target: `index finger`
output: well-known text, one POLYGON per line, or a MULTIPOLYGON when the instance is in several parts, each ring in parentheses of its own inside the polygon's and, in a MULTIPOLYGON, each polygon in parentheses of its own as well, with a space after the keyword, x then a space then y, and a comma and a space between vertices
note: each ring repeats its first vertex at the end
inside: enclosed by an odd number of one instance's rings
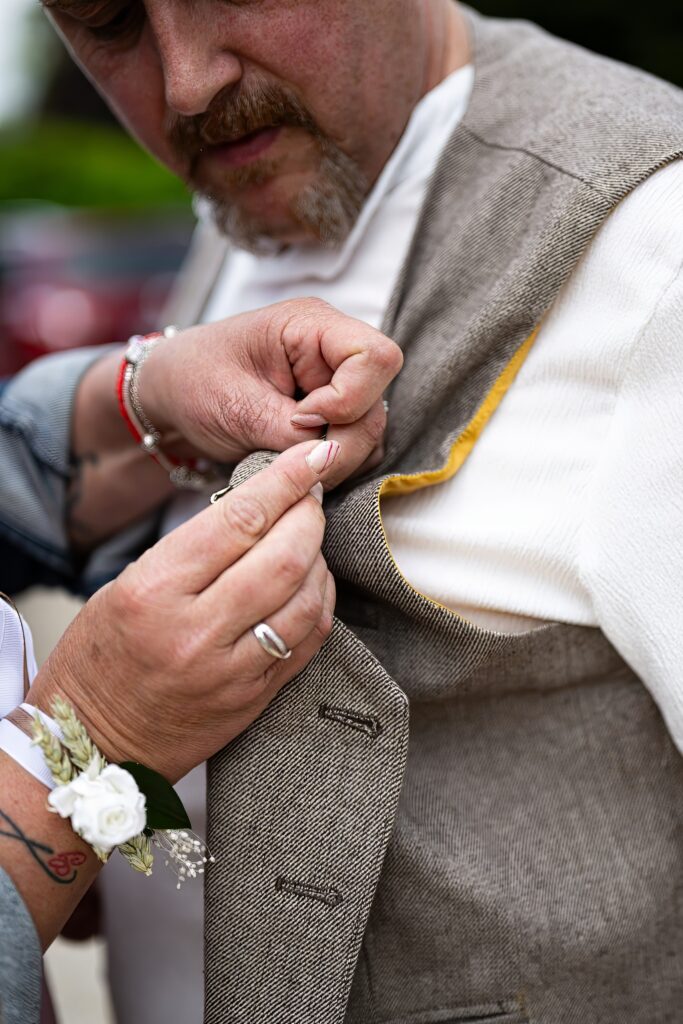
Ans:
POLYGON ((315 485, 326 477, 341 448, 336 440, 299 444, 280 455, 274 462, 160 540, 143 558, 148 562, 154 560, 155 578, 158 586, 167 586, 180 593, 197 594, 206 588, 227 568, 260 541, 287 510, 307 496, 315 485))
POLYGON ((300 422, 298 418, 303 416, 302 425, 310 425, 309 416, 319 416, 323 422, 333 424, 347 424, 355 422, 369 411, 401 369, 403 362, 402 352, 394 342, 370 326, 339 314, 326 320, 321 329, 319 339, 320 353, 324 363, 331 368, 332 375, 329 381, 313 389, 297 406, 291 422, 300 422))

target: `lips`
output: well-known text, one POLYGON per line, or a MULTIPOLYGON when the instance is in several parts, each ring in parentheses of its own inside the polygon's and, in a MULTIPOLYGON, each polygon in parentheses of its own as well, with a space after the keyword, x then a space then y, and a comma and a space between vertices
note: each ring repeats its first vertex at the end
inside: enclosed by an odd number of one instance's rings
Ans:
POLYGON ((280 126, 264 128, 243 136, 239 139, 232 142, 215 145, 205 148, 202 155, 226 167, 235 168, 243 167, 262 156, 274 143, 282 130, 280 126))

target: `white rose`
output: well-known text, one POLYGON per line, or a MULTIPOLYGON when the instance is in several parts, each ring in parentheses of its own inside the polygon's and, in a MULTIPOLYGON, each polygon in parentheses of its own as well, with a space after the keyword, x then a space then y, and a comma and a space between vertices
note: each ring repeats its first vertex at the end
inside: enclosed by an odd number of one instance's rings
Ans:
POLYGON ((116 765, 109 765, 95 777, 92 766, 66 786, 59 787, 50 794, 49 803, 63 817, 70 816, 73 828, 91 845, 108 851, 137 835, 145 828, 146 820, 145 798, 131 774, 116 765))
POLYGON ((58 786, 48 795, 48 803, 52 811, 56 812, 63 818, 69 818, 73 812, 77 795, 72 788, 72 783, 58 786))
POLYGON ((86 770, 79 774, 72 782, 58 786, 49 794, 48 800, 51 810, 57 813, 63 818, 71 817, 78 797, 86 795, 88 784, 94 782, 100 774, 102 767, 102 763, 99 757, 95 756, 86 770))

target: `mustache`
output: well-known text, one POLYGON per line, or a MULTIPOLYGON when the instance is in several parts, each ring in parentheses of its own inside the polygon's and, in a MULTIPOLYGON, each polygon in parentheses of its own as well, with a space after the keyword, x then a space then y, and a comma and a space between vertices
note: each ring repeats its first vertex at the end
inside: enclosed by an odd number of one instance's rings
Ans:
POLYGON ((180 158, 189 159, 191 166, 206 147, 233 142, 242 137, 263 129, 284 126, 300 127, 320 139, 322 134, 311 114, 294 93, 281 86, 265 82, 256 82, 247 86, 243 85, 236 92, 233 85, 220 92, 202 114, 191 116, 172 114, 167 118, 166 133, 175 154, 180 158))

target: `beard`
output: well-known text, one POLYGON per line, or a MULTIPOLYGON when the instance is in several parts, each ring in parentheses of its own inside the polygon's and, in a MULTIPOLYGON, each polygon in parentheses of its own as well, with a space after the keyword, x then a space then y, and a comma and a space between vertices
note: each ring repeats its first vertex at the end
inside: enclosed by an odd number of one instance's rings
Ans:
POLYGON ((218 94, 205 113, 192 117, 172 116, 167 125, 168 138, 176 156, 189 163, 188 184, 204 200, 218 229, 239 247, 258 253, 270 252, 281 243, 277 236, 282 231, 270 226, 267 219, 247 210, 240 202, 240 191, 277 178, 285 160, 262 158, 247 166, 221 171, 221 194, 202 182, 198 170, 201 156, 206 147, 229 143, 262 129, 278 127, 294 127, 308 133, 318 154, 318 165, 314 178, 290 199, 287 210, 292 229, 326 247, 337 247, 350 233, 358 217, 368 190, 368 183, 359 165, 322 132, 309 112, 290 90, 270 83, 255 83, 236 92, 233 87, 218 94))

